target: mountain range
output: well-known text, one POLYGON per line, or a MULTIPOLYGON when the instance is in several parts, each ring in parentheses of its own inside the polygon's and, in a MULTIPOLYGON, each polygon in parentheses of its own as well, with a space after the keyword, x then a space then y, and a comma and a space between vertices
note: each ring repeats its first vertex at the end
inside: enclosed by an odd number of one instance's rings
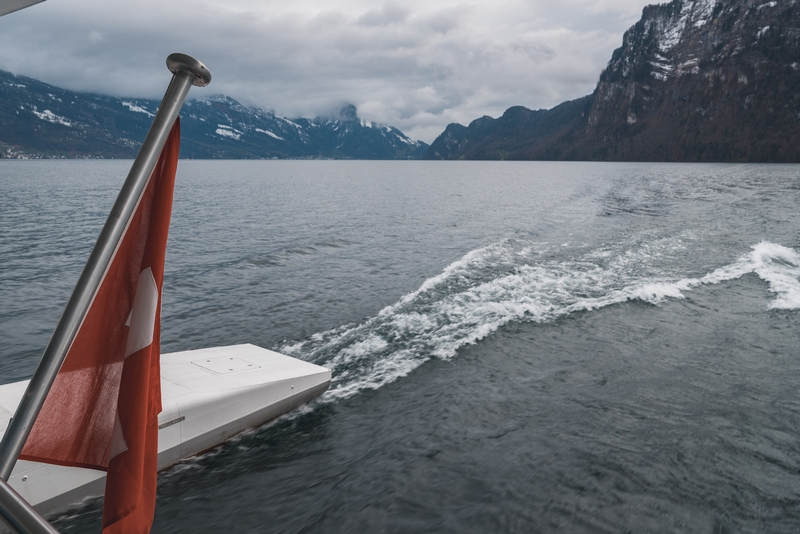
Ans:
MULTIPOLYGON (((286 118, 255 107, 247 107, 227 96, 214 95, 204 98, 186 101, 181 112, 181 157, 201 159, 212 158, 259 159, 267 158, 420 159, 429 145, 409 138, 396 128, 359 119, 355 106, 348 104, 332 117, 302 118, 286 118)), ((147 132, 160 102, 156 100, 121 98, 69 91, 0 70, 0 157, 134 158, 147 132)))
POLYGON ((466 126, 451 123, 426 152, 426 159, 677 161, 800 162, 800 7, 797 0, 674 0, 669 3, 644 7, 641 19, 624 34, 622 46, 615 50, 592 95, 563 103, 551 109, 534 111, 520 106, 509 108, 500 118, 480 117, 466 126))
MULTIPOLYGON (((182 110, 182 158, 290 158, 560 160, 787 162, 800 161, 800 0, 673 0, 669 3, 644 7, 641 19, 624 34, 622 46, 614 51, 592 94, 545 110, 531 110, 521 106, 510 107, 500 118, 480 117, 466 126, 450 123, 431 145, 409 139, 398 129, 360 119, 354 106, 348 104, 331 117, 289 119, 219 94, 186 102, 182 110)), ((160 102, 72 92, 0 70, 0 157, 134 157, 160 102)))

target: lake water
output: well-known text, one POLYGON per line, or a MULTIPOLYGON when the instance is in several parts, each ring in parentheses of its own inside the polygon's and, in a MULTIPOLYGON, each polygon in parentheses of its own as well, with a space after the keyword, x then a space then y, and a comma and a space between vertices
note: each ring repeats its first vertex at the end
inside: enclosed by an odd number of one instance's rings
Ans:
MULTIPOLYGON (((800 166, 504 162, 180 161, 164 286, 162 349, 166 352, 248 342, 329 367, 334 373, 330 391, 312 405, 160 474, 154 532, 748 532, 798 532, 800 519, 800 166)), ((0 383, 30 377, 130 166, 130 161, 0 161, 0 383)), ((95 498, 55 518, 61 532, 99 531, 101 501, 95 498)))

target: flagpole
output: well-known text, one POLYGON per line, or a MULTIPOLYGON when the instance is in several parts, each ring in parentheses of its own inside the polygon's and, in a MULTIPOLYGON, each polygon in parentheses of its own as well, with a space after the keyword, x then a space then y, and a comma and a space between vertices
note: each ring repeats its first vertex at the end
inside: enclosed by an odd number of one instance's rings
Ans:
POLYGON ((38 514, 6 481, 0 479, 0 518, 13 530, 18 533, 25 534, 58 534, 58 531, 38 514))
POLYGON ((166 63, 173 76, 153 122, 74 290, 45 350, 34 374, 0 444, 0 477, 4 482, 8 479, 50 389, 96 293, 130 218, 154 168, 189 90, 192 85, 204 87, 211 81, 211 73, 201 62, 185 54, 171 54, 167 59, 166 63))

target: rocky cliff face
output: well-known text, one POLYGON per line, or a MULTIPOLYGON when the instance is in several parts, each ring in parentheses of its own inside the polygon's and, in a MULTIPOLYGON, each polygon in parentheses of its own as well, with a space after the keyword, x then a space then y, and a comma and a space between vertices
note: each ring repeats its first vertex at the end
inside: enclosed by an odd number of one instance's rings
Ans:
MULTIPOLYGON (((528 135, 527 141, 514 147, 513 141, 497 146, 494 155, 511 159, 569 159, 659 161, 800 161, 800 6, 796 0, 765 1, 741 0, 675 0, 667 4, 645 7, 641 20, 624 34, 622 46, 616 50, 601 76, 588 109, 580 118, 574 114, 562 117, 571 124, 538 135, 528 135)), ((468 157, 483 139, 464 144, 455 157, 468 157)), ((426 157, 435 157, 436 139, 426 157)))
POLYGON ((795 1, 705 0, 690 1, 676 0, 669 4, 645 8, 642 19, 624 35, 622 47, 615 51, 597 86, 594 105, 588 118, 587 131, 589 156, 603 159, 627 159, 733 161, 799 161, 800 149, 800 9, 795 1))

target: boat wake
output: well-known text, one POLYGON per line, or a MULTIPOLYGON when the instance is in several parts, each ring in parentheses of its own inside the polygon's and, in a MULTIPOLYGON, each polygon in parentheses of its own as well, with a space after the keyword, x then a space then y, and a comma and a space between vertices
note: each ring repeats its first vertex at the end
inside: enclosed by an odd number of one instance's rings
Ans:
POLYGON ((800 309, 800 256, 795 250, 769 242, 761 242, 736 261, 700 276, 682 278, 661 268, 675 255, 687 254, 684 236, 649 241, 638 246, 624 248, 602 247, 565 257, 563 251, 573 246, 569 242, 560 245, 508 239, 470 252, 437 275, 363 323, 343 326, 278 348, 280 352, 325 366, 332 370, 333 382, 320 402, 335 402, 367 389, 376 389, 406 375, 431 358, 450 359, 461 347, 477 342, 507 323, 514 321, 549 323, 573 313, 595 310, 629 301, 640 301, 657 306, 666 299, 684 299, 684 293, 700 286, 723 283, 753 273, 765 282, 774 298, 764 307, 774 309, 800 309))

